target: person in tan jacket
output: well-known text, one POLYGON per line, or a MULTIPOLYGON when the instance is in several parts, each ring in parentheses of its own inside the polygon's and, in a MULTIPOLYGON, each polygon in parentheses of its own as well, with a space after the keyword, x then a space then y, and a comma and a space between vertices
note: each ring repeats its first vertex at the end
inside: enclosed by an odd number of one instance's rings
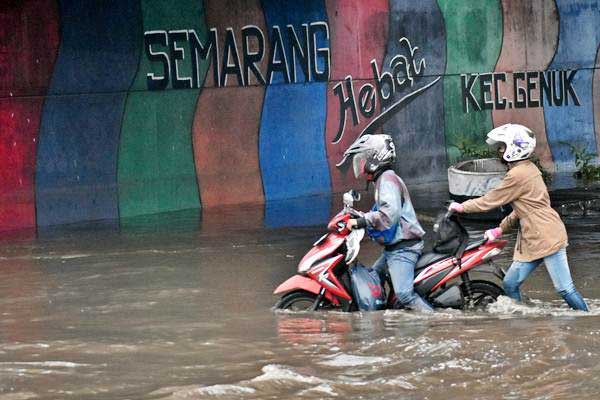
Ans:
POLYGON ((498 239, 502 234, 512 228, 518 228, 517 240, 512 263, 503 281, 504 289, 507 295, 516 300, 521 301, 519 287, 535 268, 544 261, 555 288, 572 309, 588 311, 587 304, 574 286, 569 269, 566 251, 568 240, 566 229, 557 212, 551 208, 549 195, 539 170, 529 159, 535 147, 535 138, 531 130, 519 124, 507 124, 494 129, 488 133, 487 143, 497 148, 500 159, 508 165, 508 171, 499 186, 479 198, 466 201, 460 204, 453 201, 449 208, 455 212, 473 213, 487 211, 509 203, 512 205, 513 211, 501 221, 500 226, 485 232, 485 236, 490 240, 498 239))

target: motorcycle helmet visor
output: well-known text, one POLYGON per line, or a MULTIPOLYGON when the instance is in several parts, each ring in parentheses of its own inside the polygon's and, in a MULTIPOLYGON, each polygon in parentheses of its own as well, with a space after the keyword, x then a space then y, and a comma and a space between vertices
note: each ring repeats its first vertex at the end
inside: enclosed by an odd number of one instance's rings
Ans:
POLYGON ((354 175, 357 179, 362 175, 366 173, 365 170, 366 165, 368 160, 368 156, 365 151, 361 153, 355 154, 353 158, 353 169, 354 175))
POLYGON ((493 150, 496 150, 505 143, 498 141, 488 137, 486 140, 486 144, 493 150))

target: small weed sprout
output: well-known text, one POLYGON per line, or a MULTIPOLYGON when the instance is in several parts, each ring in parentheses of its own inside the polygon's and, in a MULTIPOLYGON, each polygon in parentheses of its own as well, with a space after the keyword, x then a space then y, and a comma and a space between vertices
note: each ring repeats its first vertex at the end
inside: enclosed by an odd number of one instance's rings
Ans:
POLYGON ((568 147, 575 158, 575 165, 577 170, 574 174, 575 177, 587 181, 600 180, 600 166, 592 164, 593 159, 598 155, 589 151, 583 146, 579 147, 567 142, 561 141, 559 143, 568 147))

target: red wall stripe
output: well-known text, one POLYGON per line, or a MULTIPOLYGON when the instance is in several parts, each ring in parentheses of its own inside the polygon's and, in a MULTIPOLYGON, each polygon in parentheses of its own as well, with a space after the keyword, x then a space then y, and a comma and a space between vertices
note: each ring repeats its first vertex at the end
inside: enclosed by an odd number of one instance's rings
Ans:
MULTIPOLYGON (((215 88, 213 73, 215 66, 211 65, 206 77, 204 88, 199 98, 193 128, 194 153, 202 206, 206 208, 221 205, 263 202, 264 198, 258 153, 258 137, 265 90, 265 85, 256 85, 256 79, 249 80, 252 85, 247 87, 238 86, 237 79, 233 76, 228 77, 226 88, 215 88)), ((206 18, 208 27, 217 28, 219 36, 219 48, 224 50, 224 39, 227 28, 232 28, 235 35, 238 51, 242 48, 241 29, 247 25, 257 26, 265 35, 265 49, 269 48, 267 31, 260 1, 228 0, 210 0, 205 2, 206 18)), ((265 65, 261 65, 260 70, 266 71, 265 65)), ((264 56, 262 63, 265 63, 268 57, 264 56)))
POLYGON ((386 51, 389 14, 389 4, 387 0, 377 0, 366 2, 358 0, 329 0, 327 4, 327 9, 331 39, 331 80, 328 84, 327 98, 326 146, 333 194, 357 186, 351 168, 342 171, 334 165, 341 160, 344 151, 358 136, 369 120, 361 118, 359 124, 354 126, 350 112, 347 112, 345 129, 342 138, 336 143, 332 143, 338 132, 340 117, 340 99, 332 92, 336 84, 342 82, 344 93, 348 95, 344 80, 348 75, 352 75, 355 99, 358 105, 358 92, 363 84, 368 82, 373 84, 373 75, 370 63, 374 58, 380 67, 386 51))
POLYGON ((0 231, 36 226, 34 186, 37 142, 43 103, 52 73, 59 45, 59 21, 57 4, 51 0, 10 1, 0 9, 0 212, 0 231))

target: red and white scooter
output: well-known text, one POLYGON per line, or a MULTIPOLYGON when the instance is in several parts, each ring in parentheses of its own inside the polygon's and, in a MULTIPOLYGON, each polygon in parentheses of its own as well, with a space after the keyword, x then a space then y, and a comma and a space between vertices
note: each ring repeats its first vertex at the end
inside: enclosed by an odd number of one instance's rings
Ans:
MULTIPOLYGON (((313 311, 319 309, 337 309, 347 311, 353 311, 358 309, 351 285, 350 268, 355 263, 360 250, 360 243, 365 234, 364 229, 347 230, 346 224, 349 219, 363 215, 352 208, 354 201, 360 200, 360 195, 353 190, 344 194, 344 209, 332 218, 328 225, 328 232, 315 242, 310 250, 299 263, 297 273, 276 288, 273 294, 281 296, 274 308, 302 311, 313 311)), ((496 301, 497 297, 504 294, 503 289, 490 278, 501 282, 505 273, 490 261, 502 251, 508 242, 502 240, 491 242, 483 239, 468 244, 459 260, 454 255, 434 253, 426 253, 421 256, 415 267, 414 291, 435 307, 464 309, 483 308, 496 301), (470 275, 473 271, 485 277, 472 280, 470 275)), ((387 308, 393 308, 395 300, 392 289, 387 302, 387 308)), ((373 294, 377 295, 384 287, 371 287, 373 294)))

